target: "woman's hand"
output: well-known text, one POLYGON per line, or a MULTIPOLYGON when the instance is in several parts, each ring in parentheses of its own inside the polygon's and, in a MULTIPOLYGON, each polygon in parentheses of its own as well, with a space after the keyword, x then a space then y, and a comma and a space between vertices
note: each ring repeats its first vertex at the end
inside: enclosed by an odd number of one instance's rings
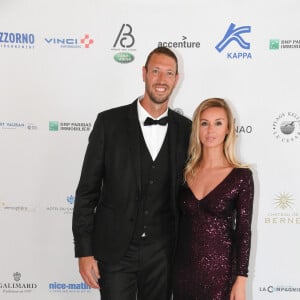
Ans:
POLYGON ((237 276, 237 277, 234 284, 233 285, 230 296, 230 300, 246 300, 246 283, 247 277, 241 276, 237 276))

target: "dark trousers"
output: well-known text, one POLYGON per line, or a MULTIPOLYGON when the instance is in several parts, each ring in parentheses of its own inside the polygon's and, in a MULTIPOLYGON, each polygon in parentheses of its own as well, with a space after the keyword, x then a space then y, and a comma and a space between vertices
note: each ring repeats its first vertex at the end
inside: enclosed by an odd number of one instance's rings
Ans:
POLYGON ((101 277, 99 281, 100 286, 101 300, 171 300, 171 265, 173 253, 172 241, 168 239, 157 241, 151 241, 142 238, 139 240, 132 241, 126 254, 117 264, 110 264, 102 262, 98 262, 101 277))

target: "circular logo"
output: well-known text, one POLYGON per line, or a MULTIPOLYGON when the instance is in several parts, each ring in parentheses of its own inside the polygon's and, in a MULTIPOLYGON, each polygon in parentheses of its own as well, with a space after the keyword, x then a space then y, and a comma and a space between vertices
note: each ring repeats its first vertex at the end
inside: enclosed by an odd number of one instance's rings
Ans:
POLYGON ((276 138, 277 139, 283 142, 292 142, 300 138, 300 118, 297 114, 292 112, 287 112, 289 113, 282 113, 277 117, 273 123, 273 133, 276 138))

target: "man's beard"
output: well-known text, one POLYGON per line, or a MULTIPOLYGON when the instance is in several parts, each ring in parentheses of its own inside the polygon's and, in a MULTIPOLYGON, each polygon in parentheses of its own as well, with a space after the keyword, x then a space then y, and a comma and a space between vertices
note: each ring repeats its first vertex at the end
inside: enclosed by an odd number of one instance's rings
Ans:
POLYGON ((162 104, 168 101, 170 96, 172 93, 173 89, 170 90, 169 93, 164 96, 160 97, 161 96, 156 96, 154 92, 153 92, 148 88, 146 88, 147 93, 150 99, 150 100, 156 104, 162 104))

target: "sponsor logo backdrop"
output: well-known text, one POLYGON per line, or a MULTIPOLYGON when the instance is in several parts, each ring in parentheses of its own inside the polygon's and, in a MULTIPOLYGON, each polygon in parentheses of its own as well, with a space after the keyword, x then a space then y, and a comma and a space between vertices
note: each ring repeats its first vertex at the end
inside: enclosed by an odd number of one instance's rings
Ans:
POLYGON ((105 109, 129 103, 144 92, 141 68, 149 51, 161 44, 170 47, 178 54, 180 65, 180 82, 172 98, 171 106, 189 118, 200 101, 209 97, 225 97, 233 107, 238 137, 238 153, 241 160, 252 165, 256 184, 250 271, 248 283, 248 299, 257 300, 263 299, 284 300, 300 299, 299 253, 300 203, 299 179, 300 163, 300 88, 299 81, 300 35, 299 0, 278 0, 268 4, 261 1, 207 1, 141 1, 117 0, 106 1, 89 0, 41 1, 37 0, 25 1, 10 0, 0 2, 0 143, 1 147, 0 156, 0 224, 1 246, 0 271, 0 297, 4 299, 98 299, 98 291, 92 290, 82 282, 77 269, 77 261, 74 257, 71 224, 74 196, 89 135, 97 113, 105 109))

